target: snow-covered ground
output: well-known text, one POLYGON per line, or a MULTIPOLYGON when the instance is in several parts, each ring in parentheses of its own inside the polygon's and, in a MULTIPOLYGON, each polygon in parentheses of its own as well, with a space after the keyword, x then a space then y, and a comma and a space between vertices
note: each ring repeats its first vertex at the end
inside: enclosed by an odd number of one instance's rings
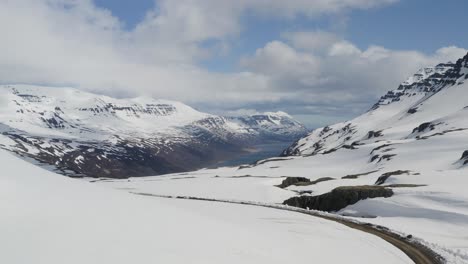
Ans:
MULTIPOLYGON (((339 186, 364 185, 373 185, 378 177, 385 172, 397 170, 395 168, 382 168, 378 171, 352 179, 340 179, 344 176, 369 172, 379 169, 359 166, 359 151, 355 151, 356 157, 351 161, 345 162, 342 158, 349 155, 350 150, 339 150, 326 160, 327 156, 299 157, 280 162, 276 161, 251 168, 242 169, 234 168, 221 168, 213 170, 204 170, 191 173, 139 178, 133 178, 126 180, 104 180, 94 183, 128 192, 139 192, 160 195, 179 195, 234 200, 245 200, 270 203, 281 203, 288 198, 299 195, 294 191, 311 191, 313 195, 325 193, 339 186), (286 189, 276 187, 285 178, 280 176, 302 176, 314 180, 324 177, 331 177, 336 179, 308 186, 292 186, 286 189)), ((400 163, 402 169, 410 169, 412 173, 389 177, 388 184, 423 184, 428 186, 393 188, 395 195, 390 198, 368 199, 347 207, 338 213, 360 221, 378 224, 425 240, 433 248, 453 263, 468 263, 468 202, 466 170, 417 170, 408 163, 400 163)))
POLYGON ((394 263, 412 263, 405 255, 379 238, 332 222, 301 214, 257 207, 192 201, 180 201, 134 195, 125 192, 108 189, 85 182, 64 177, 42 169, 0 150, 1 169, 0 186, 0 209, 2 213, 0 219, 0 263, 19 264, 30 263, 43 264, 64 263, 204 263, 297 263, 309 260, 322 263, 394 263))

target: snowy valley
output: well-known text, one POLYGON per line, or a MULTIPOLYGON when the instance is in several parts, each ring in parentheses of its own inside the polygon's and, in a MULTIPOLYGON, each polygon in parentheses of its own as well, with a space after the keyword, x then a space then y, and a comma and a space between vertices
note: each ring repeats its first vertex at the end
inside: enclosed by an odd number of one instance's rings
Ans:
POLYGON ((281 263, 308 259, 310 247, 320 247, 320 251, 314 251, 314 260, 331 263, 361 263, 363 254, 369 263, 468 263, 468 204, 466 168, 468 161, 468 62, 468 55, 456 62, 423 69, 384 96, 366 113, 350 121, 317 129, 294 143, 279 156, 244 165, 144 177, 129 177, 126 165, 132 172, 163 173, 169 171, 164 159, 187 160, 186 154, 196 156, 208 150, 218 153, 234 146, 244 146, 266 139, 285 140, 304 133, 305 128, 282 112, 255 116, 232 118, 204 114, 180 103, 140 98, 128 100, 98 96, 76 90, 25 86, 2 86, 0 107, 2 128, 0 157, 4 171, 1 181, 2 207, 7 216, 1 219, 3 245, 10 245, 1 259, 40 263, 126 263, 130 260, 202 263, 281 263), (65 176, 69 170, 84 173, 93 171, 82 180, 75 180, 53 173, 60 170, 65 176), (401 243, 430 260, 424 262, 395 246, 401 243), (398 244, 388 243, 376 236, 375 232, 396 236, 398 244), (147 158, 165 152, 162 161, 147 158), (36 163, 40 161, 50 166, 28 164, 20 158, 36 163), (154 170, 135 169, 145 163, 154 170), (102 172, 115 170, 120 173, 108 175, 102 172), (93 165, 101 170, 89 170, 93 165), (62 254, 55 254, 57 247, 62 254))
POLYGON ((96 182, 100 185, 131 192, 158 195, 202 197, 206 198, 251 201, 274 204, 283 203, 308 209, 323 209, 347 218, 384 226, 420 240, 445 258, 448 263, 468 263, 468 195, 466 191, 468 154, 468 55, 456 62, 423 69, 403 83, 395 90, 388 93, 366 113, 350 121, 317 129, 288 148, 281 157, 267 159, 253 164, 236 167, 229 167, 156 177, 134 178, 125 181, 103 180, 96 182))
POLYGON ((463 29, 468 23, 468 1, 384 0, 145 0, 0 0, 0 233, 0 264, 453 264, 468 264, 468 36, 463 29))

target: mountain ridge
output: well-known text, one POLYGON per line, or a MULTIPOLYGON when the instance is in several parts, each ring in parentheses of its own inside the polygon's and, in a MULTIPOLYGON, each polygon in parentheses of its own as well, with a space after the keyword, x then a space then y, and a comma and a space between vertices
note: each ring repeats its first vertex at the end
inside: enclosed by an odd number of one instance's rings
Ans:
POLYGON ((283 152, 282 156, 327 154, 342 148, 355 148, 364 141, 374 138, 386 139, 385 134, 393 134, 388 139, 405 138, 410 137, 414 131, 436 122, 441 118, 450 118, 450 115, 459 112, 463 115, 463 110, 468 104, 462 99, 468 95, 468 89, 458 89, 465 86, 465 81, 468 77, 468 54, 453 63, 441 63, 434 67, 427 67, 420 70, 401 84, 397 89, 388 92, 367 112, 352 120, 316 129, 307 136, 298 140, 283 152), (432 111, 425 105, 436 104, 438 112, 432 111), (451 105, 444 105, 439 98, 451 101, 451 105), (395 126, 399 126, 406 134, 396 131, 395 126), (386 133, 386 129, 391 133, 386 133))
POLYGON ((303 135, 307 130, 303 125, 283 113, 271 113, 240 117, 223 117, 200 112, 180 102, 140 97, 128 99, 119 99, 94 94, 71 88, 54 88, 26 85, 5 85, 0 87, 0 121, 2 133, 10 138, 13 142, 3 143, 0 147, 49 165, 55 166, 63 173, 76 176, 81 175, 96 177, 122 177, 150 175, 184 171, 203 167, 241 153, 246 146, 266 141, 291 141, 303 135))

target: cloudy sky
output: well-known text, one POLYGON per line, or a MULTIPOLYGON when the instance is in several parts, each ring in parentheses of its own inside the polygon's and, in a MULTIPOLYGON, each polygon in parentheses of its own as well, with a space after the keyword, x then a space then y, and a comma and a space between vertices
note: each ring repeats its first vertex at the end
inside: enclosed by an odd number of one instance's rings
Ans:
POLYGON ((468 37, 466 33, 468 1, 462 0, 251 0, 0 0, 0 82, 37 84, 53 86, 69 86, 118 97, 147 96, 182 101, 203 111, 220 114, 240 114, 281 110, 291 114, 312 128, 350 118, 368 109, 385 90, 393 89, 409 75, 422 67, 456 59, 467 53, 468 37))

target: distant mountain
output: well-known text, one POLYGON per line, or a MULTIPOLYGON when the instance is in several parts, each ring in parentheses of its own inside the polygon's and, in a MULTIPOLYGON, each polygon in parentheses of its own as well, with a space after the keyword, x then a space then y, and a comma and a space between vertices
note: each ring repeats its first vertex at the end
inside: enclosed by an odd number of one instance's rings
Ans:
POLYGON ((119 99, 93 94, 70 88, 56 88, 21 85, 0 85, 0 132, 10 139, 6 142, 0 142, 0 147, 14 152, 22 156, 50 165, 68 175, 81 176, 123 178, 131 176, 153 175, 197 169, 240 154, 249 145, 273 141, 293 141, 306 133, 306 128, 287 114, 281 112, 239 117, 223 117, 200 112, 179 102, 147 98, 119 99))

